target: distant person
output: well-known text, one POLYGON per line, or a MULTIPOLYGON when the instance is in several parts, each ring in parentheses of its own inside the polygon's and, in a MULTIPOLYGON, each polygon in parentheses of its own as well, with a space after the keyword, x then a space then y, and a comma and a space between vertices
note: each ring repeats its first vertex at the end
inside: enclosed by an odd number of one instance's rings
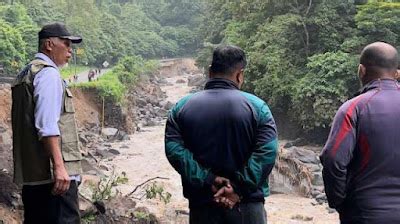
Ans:
POLYGON ((12 122, 13 138, 14 178, 15 182, 22 185, 22 199, 24 206, 24 224, 41 224, 80 223, 80 217, 78 203, 78 184, 80 180, 81 166, 81 156, 78 144, 77 130, 71 92, 61 78, 59 68, 68 62, 72 53, 71 43, 80 43, 83 39, 71 35, 62 23, 53 23, 43 27, 38 34, 39 40, 39 53, 35 54, 35 59, 28 64, 18 75, 12 88, 12 122))
POLYGON ((269 196, 268 177, 274 165, 278 147, 276 126, 270 110, 264 101, 253 95, 239 90, 244 80, 244 70, 246 66, 246 57, 242 49, 234 46, 223 46, 215 49, 212 62, 209 71, 209 80, 205 86, 205 90, 182 98, 172 109, 169 114, 166 126, 165 143, 166 156, 171 164, 181 176, 184 196, 189 200, 190 224, 227 223, 234 224, 238 223, 255 224, 266 224, 266 213, 264 207, 264 197, 269 196))
POLYGON ((94 70, 90 69, 88 73, 88 80, 89 82, 93 81, 94 77, 94 70))
POLYGON ((87 77, 88 77, 88 82, 92 81, 91 80, 91 74, 92 70, 89 70, 87 77))
POLYGON ((337 112, 333 122, 331 132, 320 157, 323 167, 323 175, 326 193, 330 207, 334 208, 339 212, 341 224, 366 223, 370 224, 395 223, 400 223, 400 123, 400 86, 395 79, 397 71, 399 58, 397 50, 391 45, 381 42, 376 42, 365 47, 361 54, 358 72, 363 88, 360 95, 344 103, 337 112))

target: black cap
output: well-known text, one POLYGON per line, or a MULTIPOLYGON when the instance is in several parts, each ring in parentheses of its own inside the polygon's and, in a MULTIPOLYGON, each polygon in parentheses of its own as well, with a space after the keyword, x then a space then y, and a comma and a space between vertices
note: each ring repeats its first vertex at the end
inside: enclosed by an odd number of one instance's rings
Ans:
POLYGON ((64 24, 60 23, 54 23, 43 26, 43 27, 39 33, 38 32, 39 39, 43 39, 51 37, 57 37, 71 40, 72 43, 80 43, 82 40, 82 38, 78 36, 72 36, 66 28, 64 24))

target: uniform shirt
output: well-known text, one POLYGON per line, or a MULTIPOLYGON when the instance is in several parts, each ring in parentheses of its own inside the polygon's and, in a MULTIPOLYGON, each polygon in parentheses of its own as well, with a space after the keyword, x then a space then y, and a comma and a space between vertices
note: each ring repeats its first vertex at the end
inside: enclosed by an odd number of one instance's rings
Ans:
POLYGON ((37 129, 39 138, 51 136, 60 136, 60 131, 58 125, 58 120, 59 122, 62 107, 63 95, 63 82, 60 76, 60 73, 58 68, 55 64, 49 57, 42 53, 38 53, 34 57, 43 60, 53 66, 51 67, 45 67, 38 73, 36 75, 33 82, 34 89, 35 111, 35 126, 37 129))

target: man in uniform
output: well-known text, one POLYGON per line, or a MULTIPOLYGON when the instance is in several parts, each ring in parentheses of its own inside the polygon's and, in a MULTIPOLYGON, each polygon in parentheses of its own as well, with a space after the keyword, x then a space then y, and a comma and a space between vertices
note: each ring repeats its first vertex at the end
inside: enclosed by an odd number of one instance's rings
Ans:
POLYGON ((44 26, 38 34, 39 40, 39 53, 35 54, 35 59, 28 64, 18 75, 12 87, 12 120, 13 138, 14 178, 15 182, 23 185, 22 192, 22 198, 24 206, 24 223, 31 224, 46 223, 50 224, 63 223, 80 223, 77 187, 80 180, 81 165, 80 163, 81 157, 79 149, 74 109, 72 102, 72 95, 65 83, 61 78, 59 68, 66 64, 72 56, 71 43, 80 43, 83 39, 71 35, 63 24, 55 23, 44 26))

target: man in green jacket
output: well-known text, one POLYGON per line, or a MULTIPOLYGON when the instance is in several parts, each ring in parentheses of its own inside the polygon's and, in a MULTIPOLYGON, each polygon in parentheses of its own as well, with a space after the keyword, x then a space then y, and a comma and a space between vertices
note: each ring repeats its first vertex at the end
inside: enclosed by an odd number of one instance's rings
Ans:
POLYGON ((276 126, 270 110, 264 101, 253 95, 239 90, 243 83, 246 60, 245 54, 240 48, 233 46, 222 46, 214 50, 212 63, 209 70, 210 78, 203 91, 182 98, 170 111, 166 126, 165 139, 166 156, 171 164, 181 175, 184 195, 189 201, 190 213, 190 223, 232 223, 261 224, 266 223, 266 213, 264 207, 264 197, 269 196, 268 177, 274 165, 278 147, 276 126))

